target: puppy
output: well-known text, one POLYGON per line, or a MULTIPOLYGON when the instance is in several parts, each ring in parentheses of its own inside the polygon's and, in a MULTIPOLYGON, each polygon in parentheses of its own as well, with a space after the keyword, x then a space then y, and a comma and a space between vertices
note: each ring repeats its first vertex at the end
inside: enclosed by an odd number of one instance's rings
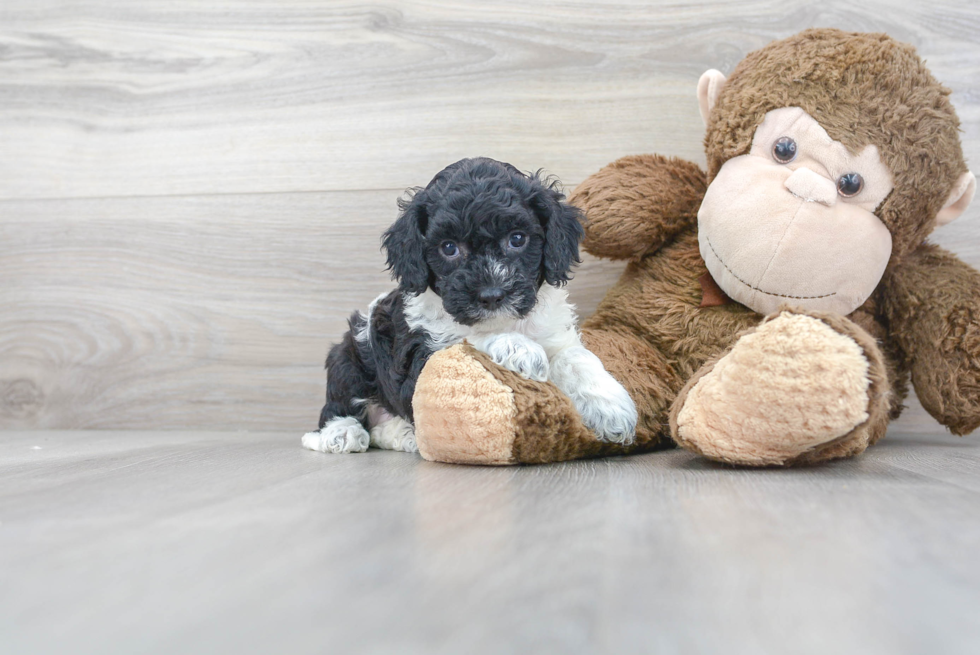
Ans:
POLYGON ((388 266, 400 286, 372 301, 366 316, 355 312, 342 342, 331 349, 326 361, 327 376, 326 403, 320 415, 319 431, 306 434, 301 443, 311 450, 336 453, 362 452, 371 447, 417 452, 413 425, 412 399, 417 378, 431 353, 466 339, 495 362, 532 380, 549 380, 570 397, 586 425, 602 440, 627 444, 633 441, 637 419, 635 406, 625 389, 606 371, 598 358, 582 346, 576 327, 576 316, 562 287, 568 280, 583 233, 577 209, 565 203, 556 183, 546 184, 536 175, 524 175, 511 165, 485 158, 463 159, 440 172, 424 189, 416 189, 410 199, 399 201, 400 216, 382 237, 388 266))

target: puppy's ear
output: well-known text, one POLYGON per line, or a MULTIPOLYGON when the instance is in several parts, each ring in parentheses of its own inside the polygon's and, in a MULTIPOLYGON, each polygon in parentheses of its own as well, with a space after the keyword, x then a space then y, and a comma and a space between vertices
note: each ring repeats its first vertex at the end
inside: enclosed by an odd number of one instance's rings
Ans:
POLYGON ((425 235, 428 219, 424 190, 415 189, 409 199, 399 199, 397 204, 402 213, 395 222, 382 236, 382 247, 386 250, 387 266, 403 291, 414 294, 420 294, 428 288, 429 270, 425 257, 425 235))
POLYGON ((545 242, 543 260, 544 276, 546 281, 553 286, 563 286, 570 278, 572 265, 581 261, 579 255, 579 243, 585 234, 581 222, 582 213, 579 209, 563 201, 565 196, 557 190, 558 182, 544 184, 536 173, 532 178, 534 193, 530 202, 531 209, 538 217, 545 232, 545 242))

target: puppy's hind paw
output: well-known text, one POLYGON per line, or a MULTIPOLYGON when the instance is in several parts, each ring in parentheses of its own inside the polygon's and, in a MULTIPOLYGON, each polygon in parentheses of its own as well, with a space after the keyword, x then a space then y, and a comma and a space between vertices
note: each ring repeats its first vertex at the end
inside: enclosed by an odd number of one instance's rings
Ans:
POLYGON ((547 380, 549 373, 549 363, 547 355, 542 347, 537 343, 520 334, 514 333, 504 333, 491 336, 484 341, 478 348, 487 354, 495 363, 524 377, 533 380, 542 382, 547 380))
POLYGON ((350 417, 336 417, 327 422, 319 431, 305 434, 302 438, 302 445, 308 449, 326 453, 344 453, 363 452, 367 450, 370 442, 370 435, 356 418, 350 417))
POLYGON ((370 432, 371 445, 378 448, 413 453, 418 453, 414 427, 411 423, 400 417, 395 416, 373 427, 370 432))

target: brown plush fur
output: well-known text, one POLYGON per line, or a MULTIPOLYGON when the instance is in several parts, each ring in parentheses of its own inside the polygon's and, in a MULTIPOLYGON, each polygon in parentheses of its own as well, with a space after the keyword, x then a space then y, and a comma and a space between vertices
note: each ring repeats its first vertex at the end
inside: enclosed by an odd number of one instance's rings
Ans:
MULTIPOLYGON (((735 69, 710 115, 706 139, 708 174, 687 161, 650 155, 623 158, 584 181, 569 199, 587 213, 585 249, 594 255, 629 260, 624 274, 582 328, 583 340, 630 393, 638 406, 639 424, 634 452, 672 445, 671 416, 676 416, 689 390, 741 337, 765 319, 739 303, 701 308, 702 290, 698 280, 707 271, 699 253, 696 215, 708 183, 727 159, 748 152, 756 127, 770 109, 800 106, 854 153, 873 143, 894 176, 894 190, 875 212, 892 234, 893 252, 884 276, 873 296, 847 317, 823 315, 815 317, 857 343, 869 364, 868 419, 846 435, 788 460, 741 462, 760 465, 807 464, 854 455, 884 436, 888 421, 900 413, 910 377, 926 410, 958 435, 980 426, 980 274, 925 240, 959 176, 967 170, 958 139, 958 122, 945 89, 934 79, 911 48, 880 34, 851 34, 833 30, 810 30, 750 53, 735 69)), ((542 462, 622 452, 595 441, 569 411, 570 404, 551 385, 528 382, 473 353, 495 377, 514 391, 520 435, 514 447, 515 462, 542 462)))
MULTIPOLYGON (((956 180, 966 169, 957 133, 959 124, 945 88, 937 83, 910 47, 879 34, 849 34, 833 30, 810 30, 747 55, 734 71, 710 116, 706 141, 710 181, 727 159, 748 152, 755 130, 767 111, 784 106, 799 106, 816 118, 831 136, 856 152, 869 143, 877 146, 895 178, 895 189, 876 212, 892 234, 894 251, 886 273, 876 293, 847 319, 820 317, 837 330, 856 339, 874 364, 870 435, 859 439, 871 444, 884 433, 887 417, 897 417, 907 392, 909 371, 926 409, 956 433, 965 433, 980 425, 980 275, 953 256, 923 242, 956 180)), ((670 371, 662 380, 693 380, 701 367, 725 353, 741 332, 762 318, 738 304, 700 309, 698 278, 705 270, 698 251, 695 226, 684 211, 682 221, 673 216, 660 222, 675 240, 641 261, 632 263, 584 328, 588 343, 601 343, 604 334, 628 328, 641 342, 659 347, 650 364, 670 371)), ((617 186, 635 186, 640 158, 627 158, 591 178, 571 197, 589 216, 585 249, 604 254, 605 225, 630 222, 651 215, 651 207, 639 198, 634 208, 622 203, 611 216, 608 206, 594 202, 598 177, 615 188, 611 173, 632 166, 630 174, 621 174, 617 186)), ((786 464, 852 455, 844 439, 786 464)), ((690 178, 690 163, 659 158, 655 164, 672 171, 650 174, 650 179, 679 179, 678 167, 690 178)), ((684 190, 674 184, 669 191, 685 198, 682 207, 698 207, 703 187, 699 180, 684 190)), ((638 398, 642 413, 661 414, 665 399, 638 398)), ((599 355, 612 371, 620 365, 615 350, 599 355)), ((660 424, 659 441, 669 436, 661 421, 645 415, 644 425, 660 424)), ((667 240, 658 234, 657 246, 667 240)), ((651 439, 645 432, 640 444, 651 439)))
POLYGON ((580 205, 600 208, 586 223, 588 247, 592 255, 617 259, 640 260, 645 254, 657 250, 670 238, 682 230, 696 226, 698 210, 707 185, 703 172, 696 166, 685 161, 656 155, 639 155, 622 158, 593 175, 576 188, 575 195, 580 205))
POLYGON ((908 367, 918 396, 924 407, 941 423, 958 435, 970 433, 980 425, 980 274, 937 246, 926 244, 914 251, 901 265, 891 268, 881 286, 883 313, 889 325, 889 336, 908 367))
POLYGON ((418 441, 421 455, 429 460, 459 463, 475 463, 497 465, 513 464, 517 462, 514 451, 514 442, 519 430, 519 422, 512 389, 499 381, 488 371, 483 361, 470 357, 471 347, 460 344, 443 351, 424 368, 417 381, 413 405, 416 433, 427 437, 418 441), (456 429, 461 424, 466 426, 465 430, 456 429))

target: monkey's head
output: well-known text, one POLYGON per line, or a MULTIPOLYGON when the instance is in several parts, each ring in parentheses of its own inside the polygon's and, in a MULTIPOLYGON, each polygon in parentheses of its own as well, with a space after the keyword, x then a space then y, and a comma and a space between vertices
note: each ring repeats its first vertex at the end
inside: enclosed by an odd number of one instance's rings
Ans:
POLYGON ((728 296, 762 314, 772 313, 785 303, 809 309, 850 314, 870 297, 888 267, 916 248, 936 226, 951 222, 970 205, 977 183, 965 165, 958 134, 959 122, 948 97, 950 92, 936 81, 912 48, 881 34, 858 34, 825 29, 809 30, 750 53, 727 79, 718 71, 707 71, 699 81, 698 98, 707 129, 705 140, 709 185, 698 215, 700 250, 710 273, 728 296))

